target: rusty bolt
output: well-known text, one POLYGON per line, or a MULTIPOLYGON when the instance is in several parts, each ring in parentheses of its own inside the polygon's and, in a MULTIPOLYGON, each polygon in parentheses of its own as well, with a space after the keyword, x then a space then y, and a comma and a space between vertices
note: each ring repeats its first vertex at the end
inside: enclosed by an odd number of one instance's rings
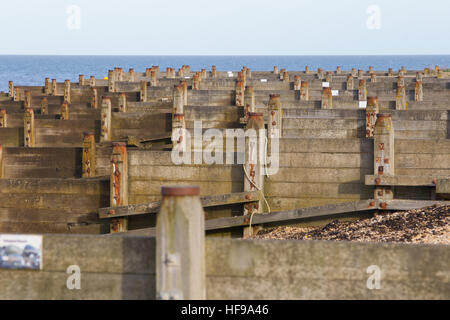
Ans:
POLYGON ((380 178, 376 178, 375 180, 375 184, 378 185, 379 185, 381 181, 380 178))
POLYGON ((115 210, 111 209, 108 211, 109 216, 110 215, 114 215, 115 214, 115 210))
POLYGON ((248 200, 252 199, 251 198, 251 195, 248 194, 244 197, 248 200))
POLYGON ((432 180, 432 184, 436 185, 437 181, 436 178, 433 178, 432 180))
POLYGON ((371 201, 369 204, 369 206, 373 207, 374 205, 375 207, 375 201, 371 201))
POLYGON ((380 208, 382 209, 386 209, 387 208, 387 204, 385 202, 381 202, 383 203, 380 203, 380 208))

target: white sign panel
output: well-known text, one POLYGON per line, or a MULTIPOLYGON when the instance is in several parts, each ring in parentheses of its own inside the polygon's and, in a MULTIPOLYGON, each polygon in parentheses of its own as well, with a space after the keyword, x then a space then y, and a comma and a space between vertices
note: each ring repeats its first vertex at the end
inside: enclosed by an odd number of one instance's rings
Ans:
POLYGON ((260 79, 261 82, 267 82, 267 79, 260 79))
POLYGON ((42 235, 27 235, 5 234, 0 234, 0 268, 17 269, 31 269, 40 270, 42 267, 42 235))
POLYGON ((233 72, 229 71, 226 73, 228 73, 228 77, 233 77, 233 72))
POLYGON ((322 86, 323 88, 328 87, 329 87, 330 83, 329 85, 329 82, 322 82, 322 86))
POLYGON ((332 90, 332 96, 339 96, 339 90, 332 90))
POLYGON ((364 108, 365 109, 367 105, 367 101, 359 101, 359 108, 364 108))

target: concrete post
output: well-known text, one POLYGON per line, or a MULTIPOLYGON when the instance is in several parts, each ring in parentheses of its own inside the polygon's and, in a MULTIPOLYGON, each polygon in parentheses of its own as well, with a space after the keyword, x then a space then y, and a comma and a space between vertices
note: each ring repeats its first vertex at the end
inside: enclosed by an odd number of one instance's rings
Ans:
POLYGON ((423 102, 423 88, 422 81, 416 81, 415 88, 415 101, 421 102, 422 100, 423 102))
POLYGON ((195 74, 192 79, 193 79, 192 82, 192 90, 200 90, 200 86, 199 81, 200 83, 199 76, 198 74, 195 74))
POLYGON ((305 74, 309 74, 310 72, 309 66, 305 66, 305 74))
POLYGON ((188 103, 188 97, 187 82, 184 80, 183 80, 179 83, 183 85, 183 93, 184 105, 186 106, 188 103))
POLYGON ((359 79, 359 86, 358 91, 359 101, 366 101, 367 99, 367 95, 366 80, 361 79, 360 81, 359 79))
POLYGON ((145 80, 141 80, 140 83, 140 101, 143 102, 147 101, 147 81, 145 80))
POLYGON ((332 92, 330 87, 327 87, 323 88, 321 104, 321 108, 324 109, 331 109, 333 108, 332 103, 332 92))
POLYGON ((92 87, 95 87, 96 85, 96 81, 95 76, 91 76, 90 79, 90 83, 88 84, 92 87))
POLYGON ((352 75, 348 75, 347 77, 346 88, 349 92, 349 90, 354 90, 354 82, 353 77, 352 75))
POLYGON ((0 109, 0 128, 7 128, 7 114, 6 109, 0 109))
POLYGON ((370 75, 371 83, 376 83, 377 82, 376 75, 375 73, 371 73, 370 75))
POLYGON ((68 103, 69 102, 65 101, 61 104, 60 109, 60 119, 63 120, 69 120, 69 108, 68 103))
POLYGON ((64 85, 64 100, 68 102, 69 103, 71 103, 71 85, 70 80, 65 80, 64 85))
POLYGON ((79 85, 81 86, 85 85, 85 79, 84 75, 81 75, 80 73, 79 78, 79 85))
POLYGON ((377 118, 377 115, 379 112, 378 97, 374 96, 372 96, 367 98, 366 117, 366 138, 373 138, 374 134, 375 123, 377 118))
POLYGON ((8 84, 8 97, 13 98, 14 96, 14 85, 13 81, 9 81, 8 84))
POLYGON ((24 90, 24 108, 28 108, 31 107, 31 94, 30 90, 24 90))
POLYGON ((173 95, 173 114, 184 114, 184 108, 183 89, 183 85, 181 84, 174 86, 173 95))
POLYGON ((273 69, 273 73, 275 74, 279 74, 279 71, 278 66, 274 66, 273 69))
POLYGON ((217 76, 217 72, 216 67, 214 64, 211 69, 211 76, 212 78, 216 78, 217 76))
POLYGON ((323 70, 320 68, 318 68, 317 71, 317 76, 319 80, 322 80, 324 76, 323 74, 323 70))
POLYGON ((405 87, 403 86, 398 86, 397 90, 396 99, 396 110, 407 110, 406 97, 405 87))
POLYGON ((336 70, 336 74, 341 74, 342 70, 341 72, 341 67, 339 66, 337 66, 336 70))
POLYGON ((94 86, 91 90, 91 100, 90 105, 92 109, 97 109, 98 107, 98 93, 97 88, 94 88, 94 86))
POLYGON ((111 141, 111 102, 110 97, 102 97, 101 112, 101 127, 100 142, 106 142, 111 141))
POLYGON ((129 81, 131 82, 135 82, 135 73, 133 68, 130 68, 129 71, 129 81))
MULTIPOLYGON (((110 190, 110 205, 111 207, 128 205, 128 169, 127 148, 125 142, 113 142, 113 148, 111 156, 110 190)), ((115 233, 126 232, 128 229, 128 220, 125 216, 121 218, 115 218, 111 219, 110 229, 110 233, 115 233)))
POLYGON ((115 92, 115 72, 113 70, 109 70, 108 73, 108 91, 111 92, 115 92))
POLYGON ((47 76, 47 78, 45 78, 44 89, 44 94, 47 95, 51 95, 51 87, 50 80, 47 76))
POLYGON ((34 116, 34 112, 32 108, 27 108, 25 109, 24 118, 24 146, 27 147, 34 147, 35 145, 35 133, 34 116))
POLYGON ((126 93, 123 92, 119 94, 119 100, 118 98, 119 106, 119 112, 127 112, 127 102, 126 93))
POLYGON ((199 198, 200 189, 196 186, 161 187, 162 200, 160 212, 157 216, 156 229, 156 280, 157 300, 206 300, 205 234, 204 227, 204 212, 199 198))
POLYGON ((326 74, 325 78, 325 82, 327 82, 331 83, 332 81, 332 76, 331 72, 327 71, 326 74))
POLYGON ((46 97, 42 97, 44 98, 41 98, 40 105, 40 114, 43 115, 47 115, 48 113, 48 99, 46 97))
POLYGON ((244 82, 241 80, 237 80, 236 84, 235 95, 235 105, 239 107, 244 107, 244 93, 245 89, 244 82))
POLYGON ((150 87, 154 87, 158 86, 157 73, 157 71, 155 70, 151 70, 150 75, 150 87))
POLYGON ((57 94, 57 84, 56 79, 52 79, 51 84, 51 94, 54 96, 58 95, 57 94))
POLYGON ((364 72, 363 70, 359 69, 358 72, 358 78, 361 79, 363 78, 364 72))
POLYGON ((294 90, 296 91, 300 91, 301 83, 301 77, 299 75, 295 75, 297 76, 294 76, 294 90))
MULTIPOLYGON (((392 119, 390 114, 380 114, 377 115, 377 120, 375 124, 374 141, 374 174, 379 176, 384 175, 394 176, 395 172, 394 171, 395 166, 394 161, 394 129, 392 119)), ((374 198, 377 199, 386 200, 393 199, 393 190, 391 187, 381 186, 375 186, 374 198)))
MULTIPOLYGON (((246 132, 253 132, 254 136, 246 136, 245 143, 246 150, 245 153, 244 176, 244 191, 255 191, 260 190, 262 193, 264 189, 264 168, 261 160, 264 158, 264 139, 260 139, 261 132, 264 127, 263 113, 249 113, 249 119, 246 128, 246 132)), ((253 214, 262 213, 262 201, 252 203, 248 203, 244 205, 244 211, 245 221, 249 223, 252 215, 253 214)), ((246 227, 243 231, 243 237, 245 238, 250 236, 257 232, 258 228, 252 228, 246 227)))
POLYGON ((256 108, 254 91, 254 87, 252 86, 248 86, 245 88, 244 99, 245 104, 244 117, 244 121, 247 122, 248 120, 248 115, 251 111, 252 113, 256 112, 256 108))
POLYGON ((95 176, 96 161, 95 156, 96 153, 95 136, 94 132, 84 132, 82 158, 82 178, 92 177, 95 176))
POLYGON ((281 137, 282 129, 282 113, 283 113, 281 104, 280 95, 278 94, 270 94, 269 99, 269 110, 268 133, 268 137, 274 137, 276 133, 278 137, 281 137))
POLYGON ((309 85, 308 81, 303 81, 301 82, 300 93, 300 100, 303 101, 309 101, 309 85))

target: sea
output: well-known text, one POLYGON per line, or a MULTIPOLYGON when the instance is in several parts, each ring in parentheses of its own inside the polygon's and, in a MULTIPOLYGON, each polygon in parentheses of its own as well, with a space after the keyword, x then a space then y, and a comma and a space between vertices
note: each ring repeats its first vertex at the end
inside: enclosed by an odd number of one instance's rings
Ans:
POLYGON ((162 71, 167 67, 173 67, 177 69, 183 65, 190 65, 192 70, 208 69, 215 64, 218 71, 236 71, 241 69, 244 65, 256 71, 271 71, 276 64, 280 68, 299 71, 303 70, 307 64, 312 71, 319 67, 325 70, 335 70, 337 66, 341 66, 342 70, 350 70, 354 68, 366 70, 371 66, 376 70, 386 70, 390 67, 397 70, 404 66, 408 69, 415 70, 422 70, 426 67, 434 68, 437 64, 443 69, 450 69, 450 55, 413 55, 329 56, 325 55, 307 56, 172 56, 97 56, 19 55, 0 55, 0 91, 8 91, 8 81, 12 80, 17 85, 44 85, 45 76, 60 82, 65 80, 78 81, 78 75, 83 74, 87 77, 93 75, 97 78, 103 78, 107 76, 108 70, 117 67, 122 67, 126 71, 131 67, 137 72, 142 72, 153 65, 159 65, 162 71))

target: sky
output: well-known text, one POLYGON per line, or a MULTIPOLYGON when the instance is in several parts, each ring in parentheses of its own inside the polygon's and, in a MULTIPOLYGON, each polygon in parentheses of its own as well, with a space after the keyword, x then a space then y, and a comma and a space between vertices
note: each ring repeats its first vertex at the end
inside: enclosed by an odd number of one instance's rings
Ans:
POLYGON ((11 1, 1 0, 0 18, 0 54, 106 55, 365 55, 396 54, 450 54, 450 0, 375 0, 371 1, 361 0, 204 0, 18 0, 11 1))

